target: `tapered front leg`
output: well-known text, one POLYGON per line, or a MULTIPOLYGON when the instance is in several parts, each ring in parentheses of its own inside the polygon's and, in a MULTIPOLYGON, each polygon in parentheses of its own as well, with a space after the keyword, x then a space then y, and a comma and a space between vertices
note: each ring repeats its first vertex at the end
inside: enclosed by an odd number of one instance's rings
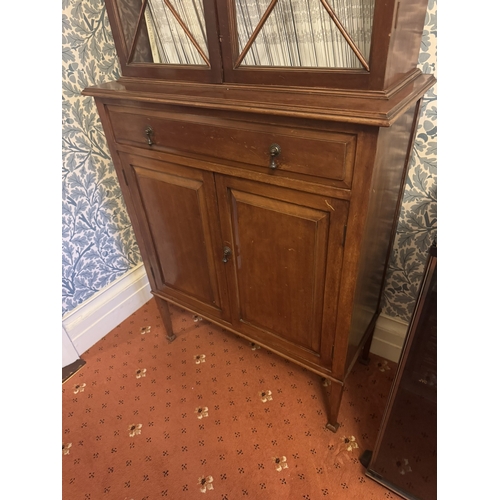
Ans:
POLYGON ((370 356, 369 358, 371 346, 378 317, 379 317, 380 311, 378 311, 374 316, 371 321, 367 329, 367 330, 371 331, 370 332, 367 339, 364 344, 362 352, 358 359, 359 362, 364 365, 368 365, 370 361, 370 356))
POLYGON ((155 296, 156 303, 158 307, 167 335, 167 341, 171 342, 175 340, 176 336, 173 331, 169 307, 166 301, 155 296))
POLYGON ((361 354, 358 359, 359 362, 364 365, 368 365, 370 361, 370 357, 369 357, 371 345, 373 338, 373 331, 370 336, 366 342, 363 348, 363 350, 361 354))
POLYGON ((339 427, 338 417, 343 390, 343 384, 340 382, 334 380, 325 385, 327 397, 326 402, 328 418, 326 428, 336 433, 339 427))

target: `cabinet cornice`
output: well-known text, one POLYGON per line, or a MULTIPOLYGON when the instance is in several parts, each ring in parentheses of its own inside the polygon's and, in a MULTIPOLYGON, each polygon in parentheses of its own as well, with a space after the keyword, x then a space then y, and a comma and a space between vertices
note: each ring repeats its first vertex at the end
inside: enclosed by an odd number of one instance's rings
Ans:
POLYGON ((436 83, 433 75, 420 74, 392 92, 378 92, 335 90, 301 89, 286 87, 259 87, 236 85, 182 83, 132 79, 125 78, 85 89, 81 94, 109 100, 123 99, 154 104, 174 104, 207 109, 257 113, 265 115, 284 116, 384 127, 390 126, 417 100, 436 83))

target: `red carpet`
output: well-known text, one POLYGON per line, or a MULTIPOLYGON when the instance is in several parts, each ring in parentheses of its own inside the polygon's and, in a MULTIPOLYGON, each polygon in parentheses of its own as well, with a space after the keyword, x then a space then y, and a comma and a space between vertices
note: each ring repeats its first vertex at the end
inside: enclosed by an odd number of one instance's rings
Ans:
POLYGON ((63 500, 139 500, 208 498, 222 500, 245 499, 288 499, 292 500, 341 499, 390 499, 399 497, 366 477, 359 458, 364 450, 373 448, 396 365, 372 355, 370 366, 357 364, 348 379, 339 419, 340 427, 336 434, 325 429, 324 388, 319 377, 259 347, 175 307, 171 308, 174 331, 179 335, 171 345, 167 341, 155 302, 151 300, 83 355, 86 365, 63 385, 63 500))

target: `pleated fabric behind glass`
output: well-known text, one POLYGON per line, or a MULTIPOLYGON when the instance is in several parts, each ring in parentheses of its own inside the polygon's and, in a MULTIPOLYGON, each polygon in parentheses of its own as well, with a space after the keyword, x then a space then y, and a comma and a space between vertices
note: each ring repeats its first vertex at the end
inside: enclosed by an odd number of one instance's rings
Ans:
MULTIPOLYGON (((343 35, 319 0, 278 0, 240 64, 246 66, 336 68, 362 69, 362 64, 343 35)), ((153 62, 162 64, 207 65, 208 55, 206 30, 202 0, 169 0, 170 9, 163 0, 148 0, 144 18, 148 31, 153 62), (171 9, 175 10, 185 27, 175 18, 171 9), (199 48, 190 39, 186 31, 192 36, 199 48)), ((374 5, 375 0, 326 0, 354 44, 367 61, 369 57, 374 5)), ((234 0, 239 51, 243 51, 270 4, 272 0, 234 0)))

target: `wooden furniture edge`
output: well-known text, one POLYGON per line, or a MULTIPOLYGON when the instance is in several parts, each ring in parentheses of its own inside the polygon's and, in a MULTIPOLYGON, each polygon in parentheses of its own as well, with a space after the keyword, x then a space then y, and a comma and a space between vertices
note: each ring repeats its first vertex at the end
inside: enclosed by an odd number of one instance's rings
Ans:
POLYGON ((274 89, 268 88, 259 91, 253 87, 247 88, 241 85, 201 84, 180 85, 175 83, 156 84, 154 93, 150 90, 152 83, 147 81, 132 82, 125 78, 119 80, 83 89, 82 95, 105 99, 126 99, 153 104, 167 104, 186 105, 197 108, 257 113, 266 115, 285 116, 385 127, 390 127, 410 105, 421 97, 435 84, 436 80, 433 75, 421 74, 415 79, 410 81, 390 97, 381 97, 380 93, 373 93, 373 97, 368 97, 367 93, 327 91, 323 92, 310 92, 282 87, 274 89), (320 102, 315 106, 306 105, 309 96, 320 102), (291 104, 291 99, 301 99, 304 104, 291 104))

